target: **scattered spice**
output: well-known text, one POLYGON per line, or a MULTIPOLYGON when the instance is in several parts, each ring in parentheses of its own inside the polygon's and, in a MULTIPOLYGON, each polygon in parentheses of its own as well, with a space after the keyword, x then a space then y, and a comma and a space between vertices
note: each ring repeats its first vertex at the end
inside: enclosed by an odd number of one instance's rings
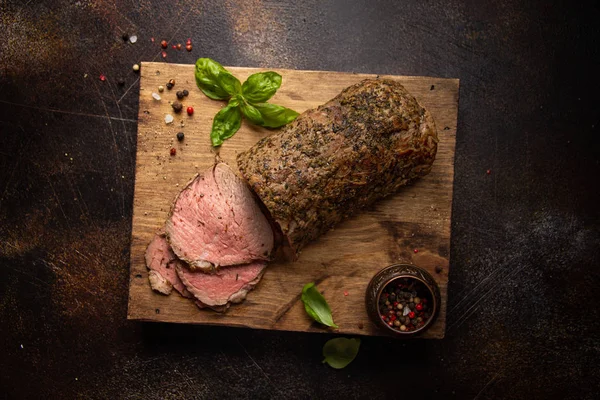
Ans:
POLYGON ((444 270, 443 269, 441 266, 436 266, 435 268, 435 272, 439 274, 440 273, 444 270))
POLYGON ((486 172, 487 175, 490 175, 491 174, 491 170, 489 168, 486 172))
POLYGON ((173 146, 170 150, 170 154, 171 156, 175 156, 176 154, 176 150, 173 146))
POLYGON ((358 324, 358 329, 362 329, 361 330, 364 328, 364 324, 361 322, 359 323, 358 324))
POLYGON ((117 84, 120 86, 124 86, 125 82, 123 78, 118 78, 117 80, 117 84))
POLYGON ((189 52, 193 51, 192 50, 192 46, 191 44, 187 44, 186 46, 186 50, 189 52))
POLYGON ((184 96, 183 91, 177 91, 176 93, 176 97, 181 100, 182 98, 183 100, 184 96))
POLYGON ((193 115, 194 111, 193 107, 189 106, 186 110, 188 115, 190 116, 193 115))
POLYGON ((435 86, 433 85, 431 85, 430 90, 434 90, 435 88, 435 86))
POLYGON ((176 49, 178 50, 181 50, 182 46, 181 43, 179 43, 176 45, 176 49))
POLYGON ((175 80, 174 79, 170 79, 166 85, 167 89, 170 90, 174 87, 175 83, 175 80))
POLYGON ((420 251, 416 248, 413 250, 415 254, 419 252, 420 251))
POLYGON ((343 292, 344 296, 348 296, 349 295, 348 291, 345 291, 343 292))
POLYGON ((173 50, 174 49, 177 49, 177 46, 176 45, 172 45, 173 50))
POLYGON ((132 43, 132 44, 137 42, 137 38, 138 39, 136 35, 132 35, 129 39, 130 43, 132 43))
POLYGON ((161 56, 162 54, 162 58, 166 58, 167 57, 167 53, 164 51, 162 51, 161 56))
POLYGON ((164 49, 166 49, 168 45, 168 42, 166 40, 162 40, 160 43, 161 47, 164 49))
POLYGON ((396 330, 404 332, 409 332, 417 330, 421 328, 430 320, 431 316, 428 306, 428 302, 431 301, 431 293, 423 283, 414 279, 408 278, 401 278, 391 282, 384 288, 379 300, 379 313, 381 318, 387 325, 396 330), (394 307, 390 308, 392 302, 394 307))
POLYGON ((158 85, 158 91, 162 93, 164 90, 164 86, 160 85, 159 87, 158 85))
POLYGON ((140 68, 139 64, 134 64, 132 68, 134 72, 138 72, 140 69, 140 68))
POLYGON ((165 117, 165 123, 168 124, 172 123, 174 119, 172 115, 171 114, 167 114, 165 117))
POLYGON ((183 91, 183 95, 187 97, 189 95, 189 91, 185 89, 183 91))
POLYGON ((180 142, 184 140, 184 133, 182 132, 178 132, 176 136, 178 141, 180 141, 180 142))
POLYGON ((153 37, 150 38, 150 39, 153 44, 155 42, 155 38, 153 37))
POLYGON ((123 33, 121 37, 122 37, 123 41, 125 41, 129 40, 129 34, 127 33, 123 33))
POLYGON ((104 74, 100 74, 99 79, 104 82, 106 80, 106 76, 104 74))
POLYGON ((176 113, 180 113, 181 112, 183 107, 182 103, 178 101, 174 101, 171 105, 173 109, 176 113))
POLYGON ((152 97, 156 100, 159 101, 161 100, 161 96, 160 95, 156 93, 152 93, 152 97))

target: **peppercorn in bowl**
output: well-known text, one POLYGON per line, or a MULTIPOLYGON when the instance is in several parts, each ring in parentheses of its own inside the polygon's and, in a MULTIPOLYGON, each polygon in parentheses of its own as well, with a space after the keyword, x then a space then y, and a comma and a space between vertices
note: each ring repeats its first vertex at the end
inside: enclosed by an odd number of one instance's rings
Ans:
POLYGON ((427 271, 414 265, 406 264, 396 264, 384 268, 373 277, 368 286, 366 296, 366 305, 369 316, 374 323, 380 328, 395 336, 416 336, 424 331, 433 324, 438 313, 440 305, 440 296, 438 287, 434 279, 427 271))

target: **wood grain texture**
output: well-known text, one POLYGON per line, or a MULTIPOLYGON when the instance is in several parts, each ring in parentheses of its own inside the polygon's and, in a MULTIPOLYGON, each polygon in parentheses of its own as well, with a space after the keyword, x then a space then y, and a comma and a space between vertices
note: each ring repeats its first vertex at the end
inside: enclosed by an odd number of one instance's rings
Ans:
MULTIPOLYGON (((209 135, 213 117, 225 103, 208 99, 194 84, 194 65, 143 63, 141 73, 136 171, 132 233, 130 285, 128 318, 135 320, 221 325, 267 329, 312 332, 327 332, 306 315, 299 295, 304 284, 315 281, 329 303, 340 333, 364 335, 386 335, 367 318, 364 296, 369 280, 381 268, 397 262, 412 263, 428 270, 435 278, 440 288, 443 303, 436 323, 421 337, 428 338, 444 337, 450 248, 450 230, 459 80, 421 77, 385 76, 400 81, 433 115, 440 139, 437 156, 431 173, 411 186, 380 202, 372 209, 350 218, 305 248, 296 262, 271 262, 262 280, 242 304, 233 306, 224 314, 198 309, 191 301, 174 294, 165 297, 150 290, 144 259, 145 249, 155 233, 163 226, 173 200, 178 193, 195 174, 208 168, 215 162, 215 153, 210 144, 209 135), (176 100, 176 90, 189 89, 190 95, 183 100, 184 107, 193 106, 195 110, 193 117, 173 113, 169 102, 176 100), (159 85, 165 85, 169 79, 176 79, 174 90, 161 93, 162 101, 155 101, 151 95, 159 85), (175 116, 175 122, 168 125, 163 121, 166 114, 175 116), (185 141, 177 143, 176 134, 179 130, 185 133, 185 141), (169 156, 170 147, 177 148, 177 156, 169 156)), ((327 102, 346 87, 373 75, 315 71, 277 70, 283 77, 282 87, 271 101, 300 112, 327 102)), ((248 148, 271 131, 249 125, 244 121, 241 130, 220 149, 220 157, 236 170, 235 155, 248 148)), ((230 67, 230 71, 242 81, 260 69, 230 67)))

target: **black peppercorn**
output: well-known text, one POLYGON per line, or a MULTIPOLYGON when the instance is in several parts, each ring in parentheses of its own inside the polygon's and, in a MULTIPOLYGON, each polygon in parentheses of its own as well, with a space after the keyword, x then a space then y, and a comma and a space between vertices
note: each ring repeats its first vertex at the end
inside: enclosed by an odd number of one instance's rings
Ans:
POLYGON ((184 133, 182 132, 178 132, 176 136, 178 141, 183 141, 184 137, 184 133))
POLYGON ((129 34, 127 33, 123 33, 122 35, 122 39, 125 41, 129 40, 129 34))
POLYGON ((409 303, 408 306, 411 311, 415 309, 415 307, 414 303, 409 303))
POLYGON ((122 78, 118 78, 117 83, 120 86, 124 86, 125 82, 122 78))
POLYGON ((182 103, 181 103, 178 101, 174 101, 171 105, 174 111, 177 113, 181 112, 181 111, 183 107, 182 103))
POLYGON ((177 91, 176 94, 177 98, 180 99, 180 100, 184 98, 184 95, 182 91, 177 91))
POLYGON ((169 82, 165 85, 168 90, 171 90, 173 88, 173 84, 172 84, 169 82))
POLYGON ((184 96, 188 96, 189 95, 189 91, 187 90, 183 90, 183 94, 184 96))

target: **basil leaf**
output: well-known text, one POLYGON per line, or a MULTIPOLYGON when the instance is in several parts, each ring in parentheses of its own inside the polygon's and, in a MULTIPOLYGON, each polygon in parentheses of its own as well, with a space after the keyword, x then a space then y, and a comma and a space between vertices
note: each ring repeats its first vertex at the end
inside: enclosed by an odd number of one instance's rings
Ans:
POLYGON ((260 103, 265 102, 271 98, 281 86, 282 78, 278 73, 271 71, 266 72, 256 73, 248 77, 242 86, 242 95, 251 103, 260 103))
POLYGON ((234 94, 241 92, 241 85, 238 79, 231 75, 220 63, 208 58, 201 58, 197 60, 195 67, 195 78, 197 85, 203 92, 208 97, 215 100, 226 100, 234 94))
POLYGON ((313 283, 308 283, 303 288, 301 298, 304 304, 306 312, 316 321, 324 325, 336 328, 339 328, 334 322, 332 317, 331 310, 325 299, 317 289, 313 283))
POLYGON ((350 339, 341 337, 332 339, 325 343, 322 353, 324 357, 323 363, 326 363, 336 369, 341 369, 345 367, 354 360, 358 353, 361 341, 357 338, 350 339))
POLYGON ((224 140, 229 138, 235 134, 239 130, 241 123, 242 115, 238 106, 234 104, 229 104, 219 111, 214 118, 210 136, 213 147, 220 146, 224 140))
POLYGON ((299 114, 295 111, 284 107, 269 103, 257 103, 252 105, 261 113, 264 122, 261 126, 272 128, 277 128, 287 124, 295 120, 299 114))
POLYGON ((246 101, 241 101, 240 104, 241 110, 245 117, 254 124, 262 126, 264 124, 264 120, 260 112, 254 107, 246 101))
POLYGON ((233 95, 241 93, 241 84, 239 80, 231 74, 226 71, 220 73, 219 76, 221 86, 229 95, 233 95))

